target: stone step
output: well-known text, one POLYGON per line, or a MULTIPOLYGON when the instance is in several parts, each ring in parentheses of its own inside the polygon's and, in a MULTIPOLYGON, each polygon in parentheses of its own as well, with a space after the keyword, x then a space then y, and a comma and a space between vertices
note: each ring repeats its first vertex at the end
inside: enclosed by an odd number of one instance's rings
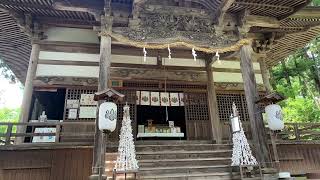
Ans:
POLYGON ((157 175, 159 176, 152 175, 146 176, 142 176, 139 178, 146 180, 179 180, 230 180, 231 178, 231 176, 229 172, 218 172, 216 173, 201 173, 187 174, 185 173, 165 175, 157 175))
POLYGON ((191 166, 189 165, 196 166, 201 166, 220 165, 230 165, 231 163, 231 159, 229 158, 220 158, 216 157, 218 158, 203 158, 189 159, 191 158, 185 159, 159 159, 143 160, 139 160, 139 166, 142 167, 158 167, 185 166, 191 166))
POLYGON ((232 150, 211 150, 209 151, 163 151, 152 152, 154 151, 137 152, 136 156, 138 160, 142 160, 161 159, 185 159, 190 158, 194 159, 199 158, 206 158, 225 157, 231 157, 232 155, 232 150))
POLYGON ((167 167, 140 167, 139 172, 139 173, 141 176, 152 175, 162 175, 167 174, 165 175, 181 173, 188 174, 195 174, 206 173, 225 172, 229 172, 230 168, 230 166, 228 165, 220 165, 200 166, 194 166, 190 165, 192 166, 179 166, 171 167, 173 166, 167 167))
POLYGON ((181 150, 188 151, 199 151, 218 150, 229 150, 233 147, 231 145, 225 144, 173 144, 169 145, 136 145, 135 147, 137 152, 146 151, 177 151, 181 150))

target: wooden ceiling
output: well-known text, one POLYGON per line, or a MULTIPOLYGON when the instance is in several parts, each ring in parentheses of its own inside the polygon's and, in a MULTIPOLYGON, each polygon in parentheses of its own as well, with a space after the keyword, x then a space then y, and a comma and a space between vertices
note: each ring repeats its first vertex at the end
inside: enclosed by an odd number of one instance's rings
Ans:
MULTIPOLYGON (((274 32, 276 36, 283 39, 276 39, 276 43, 268 54, 267 64, 271 66, 275 65, 280 60, 296 50, 298 48, 303 46, 320 33, 320 13, 314 13, 320 11, 317 7, 312 9, 314 16, 307 12, 299 14, 299 10, 307 5, 310 0, 218 0, 160 0, 112 0, 113 5, 122 10, 128 11, 128 17, 123 17, 122 20, 129 17, 132 9, 135 3, 143 3, 147 1, 154 3, 168 3, 177 6, 190 6, 208 10, 215 14, 219 13, 226 3, 231 3, 227 10, 228 13, 238 13, 247 10, 253 15, 266 16, 274 17, 280 20, 281 28, 262 28, 252 27, 251 32, 267 33, 274 32), (298 11, 298 16, 292 15, 298 11)), ((55 6, 55 1, 63 1, 67 3, 71 3, 75 2, 79 4, 86 2, 92 3, 91 9, 99 6, 99 11, 104 8, 98 5, 104 2, 102 0, 0 0, 0 56, 10 67, 18 78, 23 82, 26 75, 30 51, 30 38, 21 31, 14 19, 9 14, 13 12, 24 14, 30 14, 42 23, 49 23, 58 24, 62 23, 82 27, 91 28, 95 25, 99 25, 93 13, 82 11, 59 10, 55 6)))

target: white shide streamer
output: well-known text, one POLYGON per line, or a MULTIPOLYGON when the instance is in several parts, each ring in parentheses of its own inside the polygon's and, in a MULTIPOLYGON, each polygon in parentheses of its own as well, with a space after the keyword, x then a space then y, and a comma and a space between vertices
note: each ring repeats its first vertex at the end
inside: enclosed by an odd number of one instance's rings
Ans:
POLYGON ((257 165, 258 163, 256 159, 252 154, 251 149, 244 132, 243 129, 241 121, 240 122, 240 131, 238 132, 233 133, 233 145, 232 162, 232 166, 249 165, 257 165))
POLYGON ((130 113, 130 107, 127 105, 124 106, 124 111, 122 125, 120 135, 120 140, 118 150, 118 154, 115 166, 116 171, 128 171, 137 170, 139 169, 138 162, 136 159, 136 154, 135 147, 133 139, 131 122, 130 113))
POLYGON ((145 46, 143 49, 144 58, 144 62, 146 62, 147 52, 145 46))
POLYGON ((197 59, 197 55, 195 49, 196 48, 192 48, 192 54, 195 62, 197 59))
POLYGON ((168 45, 168 59, 171 60, 171 52, 170 45, 168 45))

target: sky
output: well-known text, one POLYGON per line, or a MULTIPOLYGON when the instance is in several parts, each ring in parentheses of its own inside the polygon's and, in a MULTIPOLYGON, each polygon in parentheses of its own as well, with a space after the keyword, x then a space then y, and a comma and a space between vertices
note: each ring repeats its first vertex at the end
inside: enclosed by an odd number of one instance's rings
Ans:
POLYGON ((23 91, 22 85, 18 82, 14 84, 10 83, 10 81, 5 78, 1 75, 0 76, 0 108, 5 108, 3 107, 10 108, 19 108, 21 104, 22 101, 23 91))

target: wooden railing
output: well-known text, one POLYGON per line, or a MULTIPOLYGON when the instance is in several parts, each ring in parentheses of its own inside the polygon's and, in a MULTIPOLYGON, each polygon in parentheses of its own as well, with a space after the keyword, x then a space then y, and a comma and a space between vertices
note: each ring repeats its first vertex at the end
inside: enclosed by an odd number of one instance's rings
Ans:
POLYGON ((278 140, 293 141, 291 140, 298 141, 316 141, 320 140, 320 123, 286 123, 285 126, 284 130, 281 130, 283 131, 277 133, 278 137, 277 138, 278 140))
MULTIPOLYGON (((34 137, 46 137, 50 136, 55 138, 54 142, 50 142, 53 143, 78 142, 79 143, 84 142, 93 143, 94 136, 95 126, 94 122, 49 122, 39 122, 17 123, 0 123, 0 127, 6 127, 6 132, 0 134, 0 145, 8 145, 13 144, 16 139, 22 139, 22 143, 36 143, 32 141, 34 137), (54 128, 56 132, 49 133, 34 132, 36 128, 54 128), (15 133, 14 129, 23 129, 20 131, 15 133)), ((275 139, 276 142, 279 143, 286 141, 320 141, 320 123, 286 123, 283 131, 276 133, 277 137, 275 139)), ((251 139, 251 136, 249 122, 244 122, 243 125, 245 128, 248 139, 251 139)), ((222 128, 226 130, 225 134, 230 137, 229 127, 228 123, 224 123, 222 128)), ((227 139, 231 140, 230 138, 227 139)))
POLYGON ((0 123, 0 127, 6 127, 6 133, 0 133, 0 145, 10 145, 14 143, 17 139, 20 139, 22 143, 37 143, 33 141, 35 137, 39 138, 40 137, 54 137, 54 141, 51 140, 50 143, 78 142, 81 143, 85 138, 89 143, 90 141, 93 143, 94 134, 94 130, 95 122, 30 122, 26 123, 0 123), (35 128, 51 128, 55 129, 55 132, 46 133, 42 132, 35 132, 35 128), (14 132, 13 129, 20 129, 20 131, 14 132), (85 131, 79 131, 85 127, 85 131), (74 129, 71 132, 70 129, 74 129))

